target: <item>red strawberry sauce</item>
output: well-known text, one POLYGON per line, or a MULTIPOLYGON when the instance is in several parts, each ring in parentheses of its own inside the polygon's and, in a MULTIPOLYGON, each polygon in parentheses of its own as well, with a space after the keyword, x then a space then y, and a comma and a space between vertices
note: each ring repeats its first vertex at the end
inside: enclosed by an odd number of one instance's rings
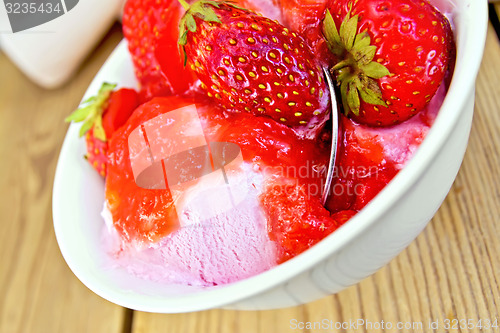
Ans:
MULTIPOLYGON (((402 124, 382 129, 363 126, 341 115, 342 145, 338 154, 335 179, 331 189, 332 195, 324 208, 320 202, 330 151, 330 134, 324 131, 315 139, 300 139, 291 128, 266 117, 258 117, 246 113, 226 114, 210 102, 195 100, 207 141, 235 142, 240 148, 245 161, 252 164, 255 170, 265 175, 265 182, 259 199, 266 215, 269 238, 277 243, 278 251, 278 261, 283 262, 306 250, 342 225, 384 188, 413 155, 427 133, 444 98, 445 88, 441 87, 429 106, 417 116, 402 124)), ((172 96, 153 99, 139 107, 124 126, 116 131, 109 143, 109 162, 106 189, 107 206, 113 217, 113 223, 121 237, 130 242, 149 243, 158 241, 178 228, 178 220, 169 190, 148 190, 140 188, 135 183, 129 160, 127 138, 132 131, 144 122, 161 114, 194 103, 184 97, 172 96)), ((318 22, 309 20, 314 15, 321 16, 325 9, 324 3, 311 1, 306 14, 295 13, 296 1, 285 1, 282 21, 292 27, 307 27, 318 22)), ((321 40, 307 36, 324 63, 330 63, 332 59, 324 58, 326 50, 321 40)), ((188 87, 192 80, 175 82, 174 75, 170 73, 169 84, 173 87, 188 87)), ((173 36, 163 33, 162 44, 177 43, 173 36)), ((170 63, 169 56, 157 59, 161 67, 170 63)), ((320 33, 316 28, 313 35, 320 33)))
MULTIPOLYGON (((201 101, 197 102, 198 111, 208 141, 219 141, 234 142, 240 146, 245 161, 253 163, 255 169, 267 175, 267 180, 260 199, 268 219, 269 239, 277 241, 279 261, 283 262, 302 252, 325 237, 344 223, 371 200, 397 173, 412 155, 426 134, 434 118, 444 94, 442 90, 427 110, 409 122, 387 129, 375 129, 360 125, 345 117, 341 117, 344 130, 343 141, 336 170, 336 178, 332 187, 332 195, 327 205, 328 210, 321 206, 319 199, 324 183, 324 177, 329 156, 329 135, 325 134, 314 140, 299 139, 293 130, 268 118, 244 114, 224 115, 221 110, 206 105, 201 101)), ((155 98, 139 107, 125 125, 119 129, 109 142, 110 159, 108 176, 106 180, 106 196, 115 226, 122 237, 130 241, 155 242, 176 229, 178 225, 175 209, 171 203, 171 196, 168 190, 148 190, 140 188, 135 183, 129 162, 127 138, 131 131, 144 122, 162 113, 193 103, 193 101, 175 97, 155 98)))

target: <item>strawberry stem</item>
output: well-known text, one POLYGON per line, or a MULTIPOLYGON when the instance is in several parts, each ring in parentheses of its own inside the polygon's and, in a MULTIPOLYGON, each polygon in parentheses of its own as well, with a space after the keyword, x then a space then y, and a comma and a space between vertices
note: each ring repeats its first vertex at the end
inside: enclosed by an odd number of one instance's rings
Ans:
POLYGON ((349 59, 344 59, 333 66, 330 70, 333 72, 335 72, 345 67, 352 66, 353 64, 351 60, 349 59))

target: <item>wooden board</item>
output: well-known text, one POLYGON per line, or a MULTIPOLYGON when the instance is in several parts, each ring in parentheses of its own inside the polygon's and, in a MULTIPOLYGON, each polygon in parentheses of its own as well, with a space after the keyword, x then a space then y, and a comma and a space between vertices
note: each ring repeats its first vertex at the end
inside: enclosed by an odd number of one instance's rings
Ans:
POLYGON ((102 299, 88 290, 72 273, 64 261, 57 245, 52 225, 51 205, 52 187, 57 159, 67 127, 63 120, 78 104, 90 82, 112 50, 122 38, 120 30, 117 25, 86 62, 71 82, 62 88, 50 91, 35 86, 10 63, 4 54, 0 52, 0 157, 0 231, 0 332, 10 333, 17 332, 84 332, 121 333, 124 324, 127 311, 102 299))

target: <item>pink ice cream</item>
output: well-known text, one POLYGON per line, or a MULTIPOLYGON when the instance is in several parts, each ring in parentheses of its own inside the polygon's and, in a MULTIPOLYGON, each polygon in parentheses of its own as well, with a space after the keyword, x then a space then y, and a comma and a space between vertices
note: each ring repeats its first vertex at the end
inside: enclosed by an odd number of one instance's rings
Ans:
MULTIPOLYGON (((200 196, 195 193, 190 193, 190 197, 184 199, 184 211, 181 215, 181 227, 173 233, 166 236, 159 242, 145 247, 124 243, 119 237, 112 224, 112 220, 108 210, 104 208, 103 215, 107 226, 104 237, 107 250, 114 258, 117 265, 125 268, 134 275, 154 281, 199 286, 210 286, 229 283, 253 276, 274 267, 277 263, 275 243, 269 240, 266 221, 258 201, 259 190, 262 182, 260 175, 255 174, 247 183, 241 183, 231 189, 246 194, 245 199, 227 211, 219 213, 214 217, 204 219, 202 215, 207 211, 199 206, 200 196)), ((217 196, 222 189, 211 189, 212 196, 217 196)))

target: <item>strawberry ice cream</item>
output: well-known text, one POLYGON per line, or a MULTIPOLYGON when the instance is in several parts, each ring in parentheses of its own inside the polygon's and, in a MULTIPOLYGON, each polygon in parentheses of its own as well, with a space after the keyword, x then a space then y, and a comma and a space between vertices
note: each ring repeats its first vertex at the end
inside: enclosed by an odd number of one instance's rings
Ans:
MULTIPOLYGON (((269 239, 264 213, 257 199, 262 180, 256 173, 249 186, 252 190, 243 201, 231 209, 212 218, 206 219, 199 215, 194 206, 187 210, 181 215, 181 228, 148 247, 140 247, 122 242, 113 225, 112 219, 106 207, 103 214, 107 227, 105 236, 106 242, 118 265, 124 267, 132 273, 139 276, 156 281, 198 286, 206 286, 223 284, 237 281, 258 274, 275 266, 277 262, 277 253, 276 244, 269 239)), ((246 189, 247 183, 239 185, 246 189)))
POLYGON ((367 10, 366 15, 352 15, 350 5, 344 0, 310 1, 303 11, 295 12, 297 0, 285 0, 281 2, 240 0, 235 3, 151 1, 128 0, 124 13, 124 31, 142 90, 134 99, 140 104, 131 115, 122 116, 123 100, 105 99, 111 94, 109 84, 94 101, 100 102, 76 111, 70 120, 85 122, 89 161, 105 178, 103 247, 115 265, 139 277, 160 282, 204 287, 230 283, 254 276, 299 255, 339 228, 376 196, 410 160, 430 129, 446 94, 448 81, 453 69, 454 48, 449 21, 428 3, 405 0, 391 7, 392 1, 362 0, 355 3, 357 13, 367 10), (340 117, 340 142, 329 200, 322 206, 321 199, 330 158, 332 134, 329 125, 329 95, 321 66, 330 68, 337 81, 342 111, 340 117), (410 60, 401 47, 408 38, 402 33, 409 33, 414 51, 410 60), (406 24, 418 10, 418 31, 406 24), (252 8, 278 21, 250 13, 239 6, 252 8), (183 66, 179 45, 188 66, 183 66), (357 29, 344 29, 343 24, 357 29))

